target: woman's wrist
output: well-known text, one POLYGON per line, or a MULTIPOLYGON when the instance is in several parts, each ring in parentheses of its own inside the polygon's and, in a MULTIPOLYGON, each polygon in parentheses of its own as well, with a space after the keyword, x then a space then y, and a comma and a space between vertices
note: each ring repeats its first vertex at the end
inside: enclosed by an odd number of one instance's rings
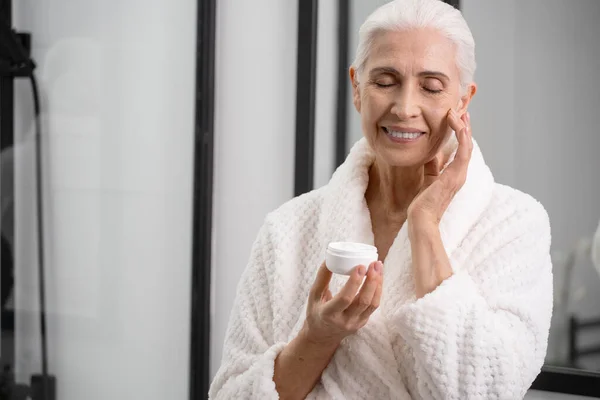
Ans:
POLYGON ((408 231, 410 240, 415 281, 415 290, 417 298, 421 298, 434 290, 446 279, 452 275, 452 269, 442 241, 439 228, 439 224, 429 219, 411 219, 409 223, 408 231))
POLYGON ((282 351, 275 359, 273 380, 276 386, 276 389, 281 399, 304 399, 313 389, 318 382, 323 372, 333 357, 339 344, 334 341, 328 342, 317 341, 312 337, 305 324, 298 334, 282 351))
POLYGON ((299 332, 298 337, 304 344, 312 349, 314 349, 318 352, 326 354, 330 353, 334 353, 340 345, 343 338, 324 338, 316 336, 310 329, 308 325, 305 323, 299 332))
POLYGON ((420 237, 430 237, 430 235, 439 235, 439 223, 432 218, 421 216, 411 216, 409 215, 407 219, 409 239, 417 239, 420 237))

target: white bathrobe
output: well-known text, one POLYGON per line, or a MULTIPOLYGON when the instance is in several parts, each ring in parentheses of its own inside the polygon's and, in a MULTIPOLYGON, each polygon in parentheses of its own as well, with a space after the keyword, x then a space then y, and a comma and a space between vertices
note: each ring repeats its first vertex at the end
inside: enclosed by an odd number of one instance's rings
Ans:
MULTIPOLYGON (((384 283, 381 304, 364 327, 355 334, 345 338, 307 399, 521 399, 541 369, 546 351, 552 308, 552 268, 549 250, 551 237, 548 216, 542 205, 529 195, 495 182, 475 142, 466 182, 450 204, 440 223, 440 231, 454 274, 432 292, 416 300, 411 263, 411 250, 405 223, 399 232, 384 261, 384 283)), ((370 215, 364 196, 368 181, 368 170, 375 157, 365 140, 361 139, 325 187, 293 199, 267 216, 254 244, 248 265, 240 281, 225 340, 222 364, 211 386, 209 397, 213 399, 279 399, 273 380, 275 357, 296 335, 304 322, 308 295, 319 267, 324 260, 327 244, 332 241, 353 241, 374 244, 370 215)), ((348 278, 334 274, 330 287, 334 295, 348 278)))

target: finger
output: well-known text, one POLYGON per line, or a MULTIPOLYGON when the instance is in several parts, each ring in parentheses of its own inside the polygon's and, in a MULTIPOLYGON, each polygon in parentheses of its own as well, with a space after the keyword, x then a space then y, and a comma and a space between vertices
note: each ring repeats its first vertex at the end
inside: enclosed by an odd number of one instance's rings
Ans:
POLYGON ((361 315, 360 319, 368 319, 373 313, 373 312, 379 308, 382 294, 383 284, 383 280, 381 279, 376 289, 370 305, 361 315))
POLYGON ((468 164, 471 156, 472 150, 472 140, 469 127, 468 121, 466 121, 466 115, 464 119, 465 126, 461 132, 457 137, 459 143, 457 151, 455 158, 459 163, 464 163, 468 164))
POLYGON ((459 125, 455 120, 457 119, 456 114, 452 109, 449 115, 449 121, 452 120, 452 124, 457 128, 462 128, 455 133, 458 140, 458 148, 454 159, 446 169, 440 178, 447 187, 451 187, 457 190, 462 186, 466 178, 468 167, 472 152, 472 140, 468 129, 469 124, 466 116, 462 117, 459 125))
MULTIPOLYGON (((430 186, 441 175, 443 168, 447 165, 448 161, 453 154, 455 149, 453 146, 448 146, 444 141, 440 148, 436 149, 436 154, 429 162, 425 163, 424 168, 424 188, 430 186)), ((448 112, 448 119, 452 121, 455 116, 448 112)), ((451 124, 454 128, 457 125, 454 120, 451 124)), ((446 140, 450 140, 449 138, 446 140)))
POLYGON ((424 175, 426 176, 430 176, 435 177, 440 175, 441 167, 442 167, 443 157, 444 156, 442 152, 438 152, 434 157, 433 159, 428 162, 424 165, 424 175))
POLYGON ((467 112, 461 116, 461 120, 462 120, 464 125, 465 125, 467 135, 470 140, 470 145, 472 148, 472 131, 470 119, 470 114, 467 112))
POLYGON ((373 298, 382 278, 381 272, 382 270, 382 265, 380 261, 378 261, 371 264, 364 284, 350 306, 346 309, 346 313, 352 316, 358 317, 371 306, 373 298))
POLYGON ((325 304, 323 311, 326 313, 332 313, 344 311, 348 308, 354 299, 359 288, 363 281, 366 271, 365 266, 361 265, 355 268, 347 282, 337 294, 330 301, 325 304))
POLYGON ((452 109, 450 109, 447 115, 447 118, 449 126, 455 131, 457 138, 459 138, 461 134, 461 133, 466 127, 466 125, 463 120, 459 118, 456 112, 452 109))
POLYGON ((471 124, 470 113, 468 112, 466 113, 467 125, 467 131, 470 143, 470 144, 471 152, 473 148, 473 144, 472 131, 471 124))
POLYGON ((314 301, 319 301, 322 297, 327 292, 332 275, 332 273, 327 267, 325 262, 323 262, 318 271, 314 282, 310 292, 310 299, 314 301))
POLYGON ((438 153, 434 158, 434 159, 424 165, 424 178, 422 190, 428 187, 440 177, 441 167, 440 156, 438 153))

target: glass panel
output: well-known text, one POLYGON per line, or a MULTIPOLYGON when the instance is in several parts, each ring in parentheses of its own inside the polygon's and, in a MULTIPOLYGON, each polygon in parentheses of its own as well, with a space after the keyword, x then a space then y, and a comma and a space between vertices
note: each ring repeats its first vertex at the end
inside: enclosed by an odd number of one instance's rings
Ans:
MULTIPOLYGON (((190 300, 196 27, 196 0, 172 2, 162 0, 140 1, 28 1, 13 1, 13 25, 20 31, 30 31, 41 101, 43 210, 48 371, 57 379, 57 398, 62 400, 151 399, 184 399, 188 397, 190 300)), ((17 383, 28 384, 31 376, 42 372, 37 240, 35 128, 30 83, 22 79, 15 83, 15 146, 2 150, 2 217, 13 213, 15 226, 2 225, 2 318, 14 309, 15 327, 2 325, 2 365, 14 372, 17 383), (14 259, 12 267, 6 260, 10 250, 14 259), (8 181, 14 177, 14 192, 8 181)))

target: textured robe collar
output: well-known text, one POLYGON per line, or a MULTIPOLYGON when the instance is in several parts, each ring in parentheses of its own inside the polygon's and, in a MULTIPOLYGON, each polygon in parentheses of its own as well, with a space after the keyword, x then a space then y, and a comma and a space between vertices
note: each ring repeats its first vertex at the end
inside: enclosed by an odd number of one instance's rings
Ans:
MULTIPOLYGON (((335 172, 326 188, 319 229, 324 232, 328 241, 354 241, 374 245, 374 238, 369 210, 364 196, 369 180, 369 169, 375 158, 374 153, 365 138, 363 138, 354 145, 345 161, 335 172)), ((440 222, 440 233, 449 258, 482 214, 490 201, 494 185, 494 179, 484 160, 478 145, 474 139, 474 146, 465 183, 450 203, 440 222)), ((397 278, 410 273, 411 254, 406 224, 404 224, 390 248, 384 264, 386 279, 397 278)), ((339 277, 333 277, 338 279, 338 286, 346 280, 339 277)))

